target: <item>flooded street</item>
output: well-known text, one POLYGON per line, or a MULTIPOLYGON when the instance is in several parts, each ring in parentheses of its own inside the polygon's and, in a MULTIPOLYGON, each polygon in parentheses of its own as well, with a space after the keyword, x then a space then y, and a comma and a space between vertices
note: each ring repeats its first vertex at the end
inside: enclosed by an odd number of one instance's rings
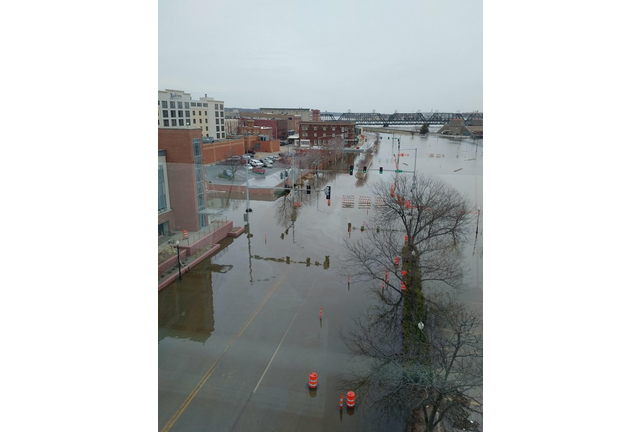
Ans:
MULTIPOLYGON (((294 209, 292 195, 272 201, 251 200, 250 223, 247 232, 236 239, 224 239, 221 250, 158 293, 158 346, 159 430, 190 431, 210 430, 223 431, 275 430, 284 431, 320 431, 344 429, 366 431, 404 430, 401 423, 377 423, 376 413, 356 396, 356 411, 338 410, 340 395, 352 390, 336 388, 339 376, 364 366, 352 361, 350 353, 340 338, 340 332, 353 328, 352 320, 371 301, 367 292, 372 284, 348 279, 341 266, 345 252, 342 245, 363 236, 359 227, 368 228, 369 211, 364 203, 376 201, 367 186, 380 179, 389 179, 396 175, 393 154, 397 152, 399 137, 402 156, 399 169, 412 170, 415 162, 419 173, 433 175, 458 189, 481 214, 473 216, 472 234, 461 255, 466 268, 464 301, 482 308, 482 141, 448 139, 432 135, 428 137, 382 134, 380 147, 364 180, 349 175, 348 168, 355 155, 346 156, 337 170, 318 174, 320 180, 309 195, 304 191, 294 199, 303 206, 294 209), (308 390, 310 372, 318 374, 318 390, 308 390), (342 208, 343 197, 353 196, 354 208, 342 208), (326 201, 323 188, 331 185, 331 204, 326 201), (353 225, 350 239, 347 230, 349 222, 353 225)), ((236 226, 244 226, 244 200, 232 202, 224 216, 236 226)))

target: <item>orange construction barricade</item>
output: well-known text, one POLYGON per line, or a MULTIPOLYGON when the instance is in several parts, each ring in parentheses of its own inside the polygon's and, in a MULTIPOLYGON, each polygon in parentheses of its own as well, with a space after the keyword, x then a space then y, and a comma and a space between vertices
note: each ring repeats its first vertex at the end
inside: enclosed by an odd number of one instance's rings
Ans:
POLYGON ((355 406, 355 392, 351 391, 350 390, 347 394, 347 407, 350 408, 354 408, 355 406))
POLYGON ((315 373, 310 373, 309 378, 309 388, 312 389, 316 389, 317 387, 317 374, 315 373))

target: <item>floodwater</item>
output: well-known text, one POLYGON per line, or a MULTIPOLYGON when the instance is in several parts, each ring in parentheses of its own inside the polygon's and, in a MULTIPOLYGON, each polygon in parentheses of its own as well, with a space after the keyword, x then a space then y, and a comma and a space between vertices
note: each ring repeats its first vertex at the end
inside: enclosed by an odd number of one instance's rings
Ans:
MULTIPOLYGON (((352 223, 351 239, 357 241, 363 221, 367 227, 368 210, 357 208, 360 197, 373 197, 368 187, 370 182, 394 176, 393 153, 397 153, 397 142, 392 135, 382 134, 381 144, 365 180, 358 180, 347 172, 354 155, 344 158, 337 171, 319 174, 320 180, 310 195, 303 193, 294 200, 303 203, 301 208, 292 209, 291 196, 273 201, 251 201, 249 232, 236 239, 225 239, 222 249, 159 293, 158 354, 159 430, 187 431, 338 430, 382 431, 403 430, 403 424, 379 422, 375 411, 356 395, 356 410, 339 409, 340 394, 352 389, 336 388, 339 376, 365 366, 354 361, 340 337, 340 332, 351 328, 353 319, 370 301, 367 292, 369 284, 347 279, 341 271, 342 243, 347 240, 347 224, 352 223), (354 195, 355 208, 342 208, 342 195, 354 195), (309 391, 308 382, 311 371, 318 374, 318 389, 309 391), (329 206, 322 189, 331 185, 331 202, 329 206)), ((418 173, 433 175, 454 186, 478 208, 482 209, 482 141, 460 140, 431 136, 395 135, 400 141, 403 169, 413 170, 415 154, 418 173)), ((474 306, 482 307, 482 210, 477 220, 478 237, 473 233, 461 256, 467 270, 463 299, 474 306)), ((236 226, 244 225, 244 201, 232 202, 225 215, 236 226)))

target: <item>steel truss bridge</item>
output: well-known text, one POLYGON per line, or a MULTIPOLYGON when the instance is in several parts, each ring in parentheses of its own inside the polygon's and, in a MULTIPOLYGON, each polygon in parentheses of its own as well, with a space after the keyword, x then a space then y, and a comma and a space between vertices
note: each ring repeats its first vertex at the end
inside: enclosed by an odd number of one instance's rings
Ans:
POLYGON ((341 114, 337 120, 332 113, 321 113, 321 120, 329 122, 332 121, 347 121, 362 125, 381 125, 384 127, 395 125, 417 125, 426 124, 430 125, 439 124, 445 124, 454 119, 463 119, 465 125, 470 125, 473 120, 483 120, 483 113, 479 112, 469 113, 464 114, 458 113, 433 113, 426 118, 421 112, 413 113, 397 113, 392 114, 368 113, 353 113, 349 112, 341 114))

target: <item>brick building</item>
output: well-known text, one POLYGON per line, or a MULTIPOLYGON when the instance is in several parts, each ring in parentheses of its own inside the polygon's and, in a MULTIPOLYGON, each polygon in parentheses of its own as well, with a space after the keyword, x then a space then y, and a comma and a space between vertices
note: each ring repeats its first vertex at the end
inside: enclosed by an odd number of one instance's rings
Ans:
POLYGON ((256 120, 250 119, 245 120, 241 120, 238 130, 240 135, 260 135, 267 136, 271 139, 274 138, 274 132, 272 127, 262 126, 256 124, 256 120))
POLYGON ((202 131, 198 128, 158 128, 159 181, 158 224, 158 236, 167 234, 172 231, 197 231, 208 224, 208 218, 206 212, 205 173, 202 152, 202 131))
POLYGON ((357 142, 356 126, 355 122, 339 122, 335 121, 329 122, 306 122, 302 121, 299 127, 299 137, 301 141, 309 140, 310 146, 321 145, 326 145, 332 138, 341 137, 345 140, 345 146, 350 146, 357 142))
POLYGON ((289 131, 297 131, 299 123, 302 118, 298 115, 266 114, 262 113, 240 112, 240 117, 245 120, 251 119, 255 120, 255 125, 259 125, 272 127, 274 131, 273 137, 282 140, 286 140, 289 135, 289 131))

